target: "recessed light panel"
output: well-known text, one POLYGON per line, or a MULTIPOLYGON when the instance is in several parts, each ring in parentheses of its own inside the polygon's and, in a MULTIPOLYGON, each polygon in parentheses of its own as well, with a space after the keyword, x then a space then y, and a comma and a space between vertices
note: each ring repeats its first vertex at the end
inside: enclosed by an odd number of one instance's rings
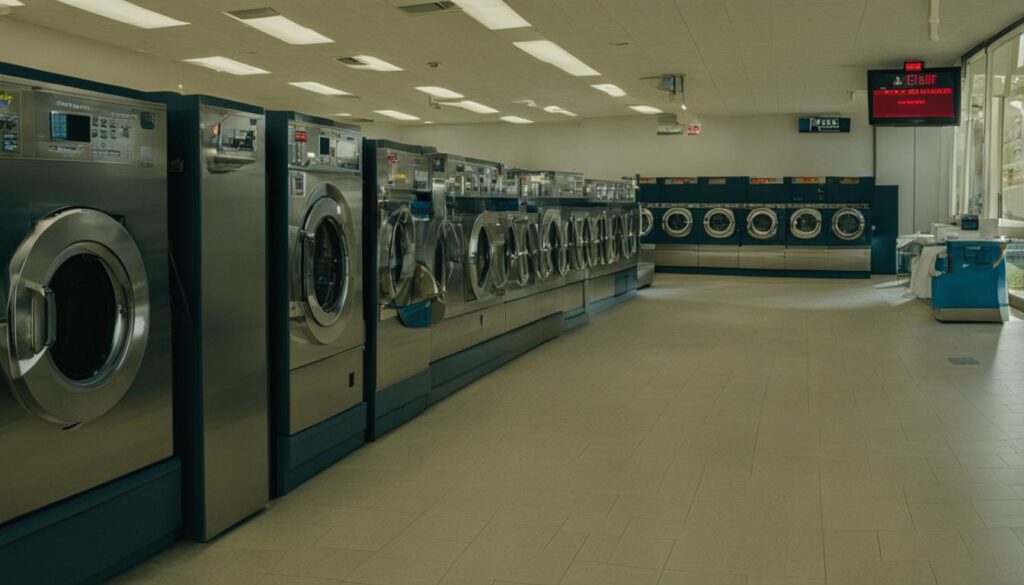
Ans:
POLYGON ((304 82, 289 82, 289 85, 312 92, 330 96, 344 96, 353 95, 348 92, 327 86, 317 82, 308 81, 304 82))
POLYGON ((414 89, 440 99, 461 99, 465 97, 462 94, 442 87, 434 86, 421 86, 414 89))
POLYGON ((603 92, 613 97, 622 97, 626 95, 626 92, 619 87, 613 84, 595 84, 590 86, 598 90, 603 92))
POLYGON ((453 102, 446 105, 458 107, 479 114, 494 114, 499 112, 498 110, 476 102, 467 100, 465 100, 458 102, 453 102))
POLYGON ((185 62, 190 63, 211 69, 220 72, 228 73, 241 76, 268 74, 269 71, 221 56, 186 59, 185 62))
POLYGON ((502 0, 452 0, 454 4, 458 6, 468 15, 490 30, 500 30, 529 27, 530 23, 524 19, 502 0))
POLYGON ((574 113, 558 106, 549 106, 544 108, 545 112, 564 115, 570 117, 576 117, 578 116, 574 113))
POLYGON ((664 113, 660 109, 653 107, 645 105, 637 105, 629 107, 633 110, 643 114, 657 114, 664 113))
POLYGON ((407 121, 412 121, 419 120, 419 117, 394 110, 375 110, 375 114, 376 113, 398 120, 407 121))
POLYGON ((332 116, 339 117, 350 117, 353 115, 350 113, 334 113, 336 114, 332 114, 332 116))
POLYGON ((537 59, 552 65, 572 75, 580 77, 597 76, 601 74, 553 42, 546 40, 533 41, 515 42, 514 45, 537 59))
POLYGON ((4 6, 15 7, 20 7, 25 5, 18 0, 0 0, 0 5, 4 6))
POLYGON ((517 116, 504 116, 500 119, 506 122, 514 124, 530 124, 534 123, 533 121, 528 119, 517 116))
POLYGON ((188 22, 181 21, 131 3, 124 0, 57 0, 62 3, 106 18, 145 29, 156 29, 187 25, 188 22))
POLYGON ((298 45, 333 43, 333 40, 310 28, 301 25, 289 19, 270 8, 258 8, 228 12, 224 13, 262 32, 289 44, 298 45))
POLYGON ((353 69, 374 71, 381 72, 396 72, 403 71, 403 69, 379 58, 367 55, 356 55, 358 56, 338 58, 338 61, 353 69))

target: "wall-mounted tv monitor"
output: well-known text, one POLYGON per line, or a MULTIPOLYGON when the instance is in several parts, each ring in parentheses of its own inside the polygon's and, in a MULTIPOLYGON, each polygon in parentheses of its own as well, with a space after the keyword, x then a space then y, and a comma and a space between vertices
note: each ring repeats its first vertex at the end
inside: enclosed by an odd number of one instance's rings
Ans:
POLYGON ((961 69, 957 67, 913 70, 904 69, 868 71, 869 124, 879 126, 954 126, 960 124, 961 108, 961 69))

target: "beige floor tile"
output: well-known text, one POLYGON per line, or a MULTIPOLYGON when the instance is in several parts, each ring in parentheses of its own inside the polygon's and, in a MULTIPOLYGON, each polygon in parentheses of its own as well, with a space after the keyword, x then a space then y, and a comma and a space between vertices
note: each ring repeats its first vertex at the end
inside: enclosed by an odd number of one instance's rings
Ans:
POLYGON ((561 581, 561 585, 657 585, 661 574, 661 569, 654 569, 630 567, 587 561, 576 561, 570 566, 568 571, 561 581))
POLYGON ((940 530, 949 529, 966 530, 987 528, 973 506, 968 503, 942 503, 938 504, 912 503, 910 508, 915 527, 922 530, 940 530))
POLYGON ((983 562, 961 563, 933 562, 932 567, 939 585, 1018 585, 1022 582, 1021 577, 1024 572, 1024 563, 1017 561, 1009 562, 983 562))
POLYGON ((443 561, 411 559, 386 556, 379 553, 367 561, 349 575, 346 580, 353 583, 362 583, 370 585, 436 585, 445 574, 451 566, 450 562, 443 561))
POLYGON ((624 533, 630 522, 631 518, 627 516, 614 516, 607 514, 579 513, 573 513, 563 526, 561 530, 576 532, 582 532, 594 534, 601 534, 618 536, 624 533))
POLYGON ((458 558, 468 545, 468 543, 455 541, 451 541, 434 538, 422 538, 403 535, 399 535, 381 549, 380 554, 385 556, 417 560, 428 560, 453 562, 458 558))
POLYGON ((737 573, 749 575, 820 579, 824 577, 824 555, 821 529, 737 527, 692 530, 676 542, 665 568, 672 570, 724 574, 737 573))
POLYGON ((474 542, 482 545, 495 547, 544 549, 559 531, 557 527, 492 522, 486 525, 474 542))
POLYGON ((283 557, 274 566, 271 571, 274 574, 323 578, 327 579, 336 578, 342 579, 371 557, 373 553, 369 551, 321 547, 312 547, 304 550, 290 551, 285 552, 283 557))
POLYGON ((827 563, 827 585, 936 585, 936 580, 930 564, 926 562, 843 560, 834 560, 830 559, 827 563))
POLYGON ((264 575, 257 583, 257 585, 340 585, 342 579, 308 577, 285 575, 277 575, 272 574, 264 575))
POLYGON ((464 542, 473 542, 488 523, 484 521, 465 518, 458 515, 454 516, 432 516, 424 515, 415 520, 402 532, 403 536, 426 539, 433 538, 445 540, 464 542))
POLYGON ((823 525, 825 529, 844 530, 890 530, 913 529, 914 524, 904 497, 882 497, 836 496, 825 495, 822 500, 823 525))
POLYGON ((744 575, 717 574, 696 572, 665 570, 657 584, 660 585, 747 585, 749 579, 744 575))
POLYGON ((968 530, 961 530, 960 533, 974 561, 999 560, 1024 560, 1024 544, 1012 529, 1004 528, 996 528, 994 529, 968 530))
POLYGON ((880 530, 878 534, 881 549, 882 559, 886 561, 968 561, 972 558, 959 532, 954 530, 944 531, 916 530, 898 531, 880 530))
POLYGON ((867 560, 881 560, 878 532, 871 530, 824 530, 824 541, 826 559, 867 560))
POLYGON ((546 548, 499 547, 486 545, 479 542, 472 543, 450 570, 450 576, 486 578, 539 585, 555 585, 560 582, 583 544, 584 534, 563 532, 555 536, 546 548))

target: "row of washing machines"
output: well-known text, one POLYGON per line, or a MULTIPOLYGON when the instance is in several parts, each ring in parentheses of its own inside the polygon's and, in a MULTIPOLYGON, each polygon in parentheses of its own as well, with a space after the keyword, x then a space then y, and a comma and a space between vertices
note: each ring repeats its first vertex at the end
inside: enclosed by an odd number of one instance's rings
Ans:
POLYGON ((871 177, 829 177, 761 178, 730 177, 726 178, 670 178, 648 179, 641 189, 642 211, 642 239, 646 252, 661 270, 741 270, 866 276, 870 274, 872 230, 871 203, 875 183, 871 177))
POLYGON ((640 216, 631 181, 587 181, 580 174, 525 171, 412 146, 363 139, 358 128, 292 112, 265 112, 261 108, 205 96, 146 93, 0 64, 0 371, 0 470, 0 562, 5 583, 77 583, 103 580, 182 536, 204 541, 214 538, 349 453, 491 369, 628 296, 635 287, 640 216))

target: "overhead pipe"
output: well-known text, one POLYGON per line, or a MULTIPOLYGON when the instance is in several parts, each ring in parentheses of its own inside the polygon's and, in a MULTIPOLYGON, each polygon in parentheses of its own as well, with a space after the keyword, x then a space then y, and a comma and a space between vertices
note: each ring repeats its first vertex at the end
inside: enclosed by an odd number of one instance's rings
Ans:
POLYGON ((929 16, 930 38, 931 42, 937 42, 940 40, 939 33, 939 27, 940 23, 939 14, 939 0, 930 0, 930 12, 929 16))

